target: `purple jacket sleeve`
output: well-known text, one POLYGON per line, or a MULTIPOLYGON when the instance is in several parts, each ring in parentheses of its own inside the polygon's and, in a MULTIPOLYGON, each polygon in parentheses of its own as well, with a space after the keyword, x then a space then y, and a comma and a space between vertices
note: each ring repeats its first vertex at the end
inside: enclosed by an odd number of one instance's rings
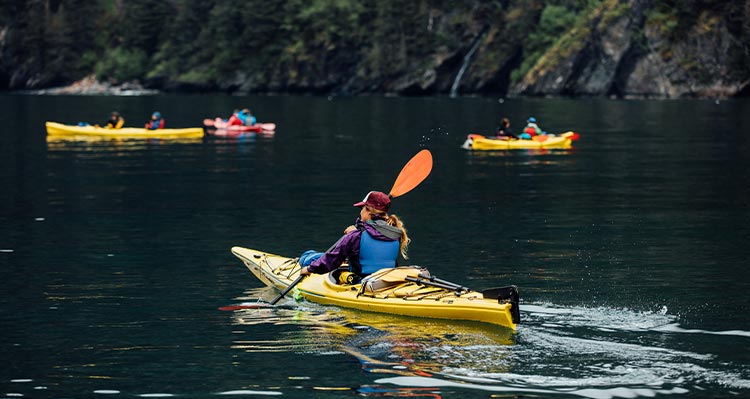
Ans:
POLYGON ((324 274, 337 268, 350 256, 359 257, 359 247, 362 231, 354 231, 343 236, 335 247, 316 260, 311 263, 308 268, 309 271, 316 274, 324 274))

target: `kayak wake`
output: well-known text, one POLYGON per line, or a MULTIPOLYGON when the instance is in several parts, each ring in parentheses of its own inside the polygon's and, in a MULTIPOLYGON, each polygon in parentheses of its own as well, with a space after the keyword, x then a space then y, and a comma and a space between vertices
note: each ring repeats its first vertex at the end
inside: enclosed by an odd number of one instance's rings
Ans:
POLYGON ((677 321, 678 317, 668 313, 667 307, 663 307, 657 311, 648 311, 642 312, 626 309, 619 309, 603 307, 590 308, 582 307, 559 307, 548 304, 533 304, 529 305, 521 305, 522 314, 532 321, 541 322, 543 327, 583 327, 594 328, 604 332, 627 331, 647 331, 669 333, 682 333, 716 335, 750 337, 750 331, 740 330, 714 331, 702 329, 690 329, 681 327, 677 321))
MULTIPOLYGON (((694 395, 711 386, 721 386, 739 390, 750 389, 750 372, 743 365, 722 363, 721 355, 709 349, 681 345, 682 340, 669 338, 674 334, 683 333, 716 335, 716 345, 743 346, 747 331, 738 330, 722 331, 693 330, 679 327, 677 316, 670 315, 665 307, 652 311, 608 308, 564 307, 548 303, 521 304, 523 323, 516 333, 486 326, 481 323, 415 320, 407 317, 383 315, 290 300, 284 308, 239 311, 234 313, 235 323, 247 326, 273 325, 286 331, 278 342, 267 337, 250 340, 245 337, 235 342, 236 347, 251 351, 287 351, 324 356, 353 356, 361 362, 363 372, 379 376, 374 382, 388 389, 421 389, 428 385, 444 393, 472 391, 540 395, 545 397, 596 398, 634 398, 667 395, 694 395), (571 362, 579 366, 570 368, 571 362)), ((241 300, 275 292, 257 289, 241 300)))

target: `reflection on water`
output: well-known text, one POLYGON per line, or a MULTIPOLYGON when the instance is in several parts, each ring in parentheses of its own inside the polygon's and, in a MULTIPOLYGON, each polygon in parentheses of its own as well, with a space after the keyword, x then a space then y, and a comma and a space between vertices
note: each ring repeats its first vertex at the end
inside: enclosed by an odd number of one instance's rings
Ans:
MULTIPOLYGON (((0 236, 0 276, 8 293, 0 297, 1 396, 42 399, 102 396, 253 397, 269 396, 335 398, 355 396, 475 398, 502 397, 640 398, 653 397, 708 398, 745 397, 750 389, 748 294, 749 181, 747 148, 750 114, 747 101, 720 102, 515 99, 502 104, 477 98, 464 99, 265 97, 239 98, 226 96, 58 97, 13 95, 1 98, 6 118, 0 140, 0 236), (389 188, 403 163, 420 148, 430 148, 436 163, 428 180, 395 204, 414 236, 411 258, 446 279, 481 288, 508 283, 519 284, 525 300, 517 334, 479 325, 379 316, 290 301, 274 310, 225 312, 215 310, 257 283, 227 250, 241 244, 282 253, 328 247, 355 215, 347 208, 367 190, 389 188), (259 114, 284 124, 278 135, 226 139, 47 142, 41 111, 49 120, 89 120, 117 108, 128 115, 147 115, 158 108, 178 125, 195 125, 203 115, 217 115, 249 101, 259 114), (500 113, 519 121, 533 111, 550 131, 579 130, 586 134, 570 150, 469 152, 459 147, 469 131, 489 132, 500 113)), ((249 291, 250 298, 277 292, 249 291)))
MULTIPOLYGON (((243 328, 233 331, 237 336, 231 348, 252 352, 299 352, 323 356, 334 354, 347 354, 358 360, 364 373, 381 374, 430 377, 441 372, 447 367, 462 368, 473 368, 477 353, 483 353, 485 366, 494 372, 507 372, 509 348, 514 342, 515 334, 510 330, 478 323, 423 319, 364 312, 314 304, 309 302, 296 302, 288 300, 273 308, 243 309, 233 311, 231 316, 234 326, 255 327, 252 331, 243 328), (259 335, 270 324, 276 332, 273 337, 265 334, 259 335)), ((440 398, 439 391, 422 387, 390 387, 368 384, 360 386, 345 388, 357 391, 359 395, 372 397, 403 396, 440 398)), ((244 301, 276 294, 272 290, 263 288, 246 291, 247 296, 236 299, 244 301)), ((324 387, 330 389, 343 387, 324 387)))
POLYGON ((537 148, 539 149, 527 149, 505 150, 472 151, 468 151, 467 154, 472 158, 478 159, 487 158, 501 158, 506 157, 508 158, 522 156, 532 156, 551 155, 562 156, 574 154, 576 152, 575 148, 558 149, 537 148))
POLYGON ((157 145, 190 144, 201 143, 204 139, 200 137, 196 138, 180 138, 164 139, 154 138, 132 139, 123 139, 106 137, 68 136, 55 137, 47 136, 47 150, 101 150, 124 149, 137 150, 157 145))
POLYGON ((275 134, 253 133, 234 136, 217 136, 207 135, 203 137, 191 138, 121 138, 86 136, 46 136, 46 149, 52 153, 77 152, 84 153, 92 157, 109 157, 118 152, 140 151, 157 148, 169 148, 173 146, 177 149, 183 145, 195 145, 204 144, 218 153, 226 152, 237 153, 241 145, 254 143, 259 140, 272 141, 275 134))
MULTIPOLYGON (((749 372, 741 367, 716 367, 717 356, 684 348, 669 334, 702 332, 678 328, 678 319, 664 308, 654 312, 642 312, 625 309, 600 308, 564 308, 549 304, 522 304, 522 322, 517 333, 478 324, 458 323, 375 314, 288 300, 281 307, 234 311, 231 317, 235 325, 261 327, 270 324, 277 330, 282 326, 292 326, 274 338, 266 336, 261 340, 236 339, 232 348, 253 352, 275 351, 302 352, 315 355, 346 354, 358 360, 364 373, 379 375, 369 384, 351 388, 363 396, 396 396, 439 397, 455 390, 489 392, 500 394, 589 398, 598 399, 652 397, 660 395, 678 395, 702 390, 701 384, 717 384, 738 389, 750 388, 749 372), (536 362, 542 355, 545 362, 536 362)), ((743 346, 750 333, 744 331, 706 332, 732 337, 734 345, 743 346)), ((271 295, 274 291, 263 288, 249 291, 241 300, 271 295)))
MULTIPOLYGON (((249 349, 248 344, 253 350, 274 351, 280 348, 313 352, 349 351, 353 348, 366 349, 370 357, 414 363, 426 359, 430 364, 433 357, 429 352, 437 353, 438 357, 450 357, 450 355, 438 353, 443 348, 452 348, 454 360, 462 362, 471 360, 461 351, 482 346, 505 346, 513 344, 514 336, 511 330, 478 323, 464 322, 448 322, 441 320, 416 318, 365 312, 320 305, 305 301, 297 303, 287 298, 280 306, 255 309, 240 309, 232 313, 233 323, 237 325, 254 326, 271 324, 275 326, 294 325, 295 338, 285 338, 284 342, 235 340, 238 348, 249 349)), ((262 288, 247 291, 247 296, 237 299, 245 301, 274 294, 273 290, 262 288)))
POLYGON ((251 131, 226 133, 226 131, 219 131, 210 129, 206 131, 206 138, 208 139, 231 142, 239 142, 254 141, 259 138, 264 139, 272 139, 276 133, 275 131, 267 131, 255 132, 251 131))

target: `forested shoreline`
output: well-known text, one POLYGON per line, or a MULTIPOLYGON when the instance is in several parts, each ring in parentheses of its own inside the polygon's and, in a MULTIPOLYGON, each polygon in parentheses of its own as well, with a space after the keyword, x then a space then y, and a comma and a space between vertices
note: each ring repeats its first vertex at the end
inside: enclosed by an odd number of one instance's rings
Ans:
POLYGON ((675 1, 621 0, 537 1, 512 0, 459 2, 435 0, 255 0, 240 2, 209 0, 24 0, 0 2, 0 90, 42 90, 88 80, 115 87, 184 92, 273 93, 305 93, 330 95, 387 94, 410 95, 589 96, 671 98, 748 96, 750 90, 750 0, 736 1, 705 0, 675 1))

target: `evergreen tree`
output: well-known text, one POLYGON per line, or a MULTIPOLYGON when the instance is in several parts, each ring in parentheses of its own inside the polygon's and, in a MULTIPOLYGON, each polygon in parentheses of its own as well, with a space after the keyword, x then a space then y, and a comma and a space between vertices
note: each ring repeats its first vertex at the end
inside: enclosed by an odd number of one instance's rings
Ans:
POLYGON ((214 1, 202 0, 182 0, 176 3, 176 15, 167 29, 169 39, 164 42, 158 52, 154 57, 155 65, 154 69, 149 73, 148 77, 160 80, 172 79, 177 82, 193 84, 207 83, 211 82, 213 77, 207 71, 206 65, 210 63, 215 54, 215 47, 203 45, 201 37, 205 25, 210 19, 211 11, 214 6, 214 1))
POLYGON ((148 56, 153 55, 159 47, 162 40, 168 40, 163 35, 165 29, 176 15, 176 10, 172 7, 172 3, 161 0, 140 0, 136 1, 123 2, 123 14, 122 23, 115 28, 119 33, 122 39, 121 45, 127 49, 137 49, 142 51, 148 56))

